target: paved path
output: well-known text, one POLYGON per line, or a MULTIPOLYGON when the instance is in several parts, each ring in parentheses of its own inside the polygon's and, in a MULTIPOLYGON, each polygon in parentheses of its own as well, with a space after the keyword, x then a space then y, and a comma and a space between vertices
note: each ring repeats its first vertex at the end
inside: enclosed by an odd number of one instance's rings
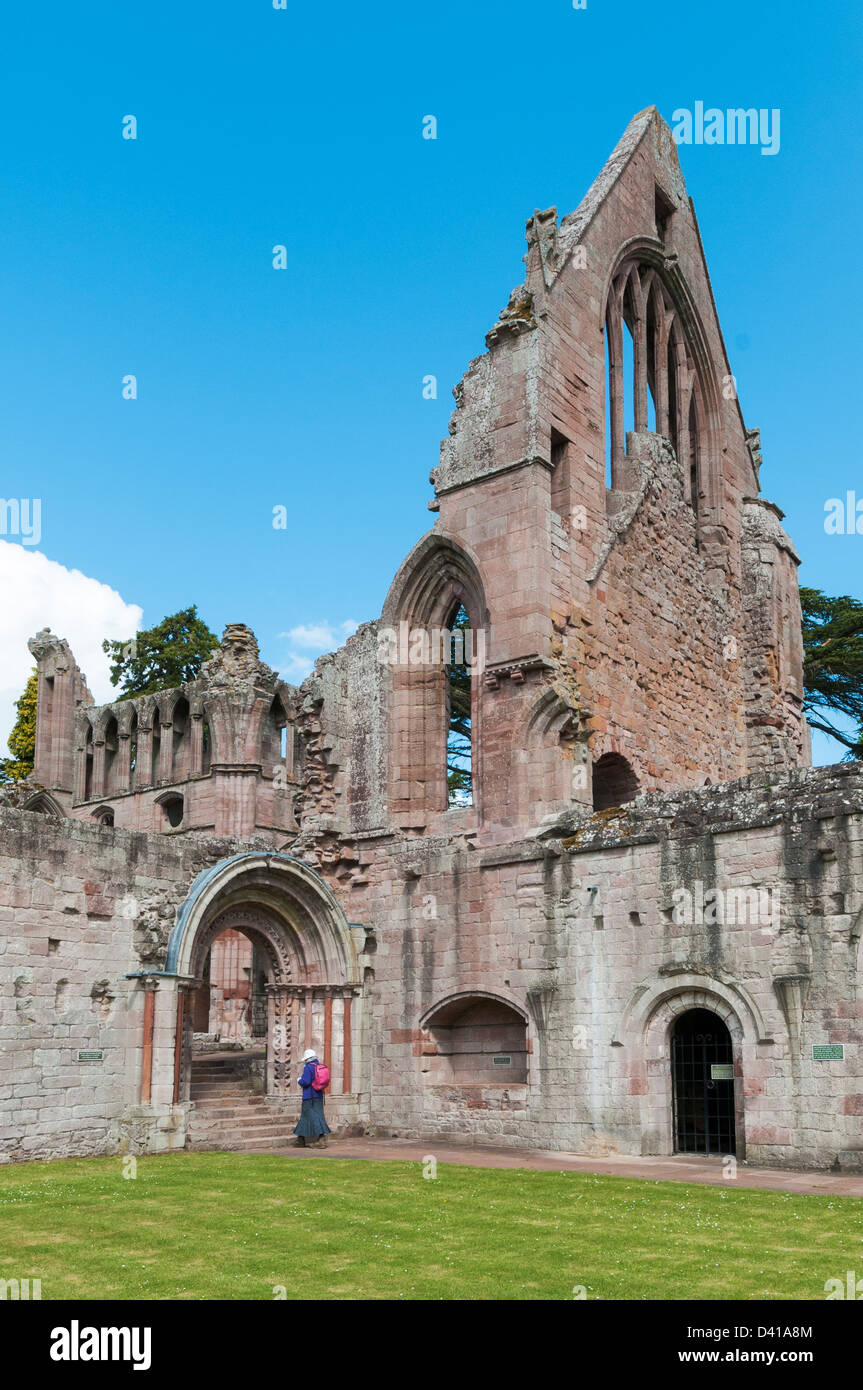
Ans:
MULTIPOLYGON (((551 1151, 485 1147, 400 1139, 331 1137, 325 1151, 312 1147, 264 1151, 300 1161, 307 1157, 415 1161, 432 1154, 438 1162, 477 1167, 581 1172, 651 1180, 666 1180, 724 1186, 733 1184, 723 1176, 723 1158, 692 1155, 667 1157, 593 1156, 551 1151)), ((734 1186, 795 1192, 863 1197, 863 1174, 846 1174, 827 1171, 791 1171, 738 1164, 734 1186)))

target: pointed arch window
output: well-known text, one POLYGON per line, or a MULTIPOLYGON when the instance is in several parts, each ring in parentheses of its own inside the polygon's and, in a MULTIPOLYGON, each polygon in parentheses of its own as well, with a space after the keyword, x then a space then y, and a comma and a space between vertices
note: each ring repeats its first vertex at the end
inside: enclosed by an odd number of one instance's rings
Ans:
POLYGON ((703 384, 696 366, 697 348, 688 319, 682 319, 671 289, 665 282, 659 266, 625 261, 611 281, 605 313, 606 485, 614 489, 631 487, 627 472, 627 436, 630 431, 658 433, 670 441, 682 469, 684 492, 698 515, 699 499, 709 495, 709 464, 704 452, 709 433, 703 384))
POLYGON ((415 829, 428 824, 428 817, 456 810, 479 814, 483 797, 482 744, 482 696, 485 680, 489 615, 481 578, 472 558, 453 540, 432 533, 417 545, 396 577, 385 604, 380 629, 381 650, 389 675, 390 778, 388 792, 395 822, 415 829))

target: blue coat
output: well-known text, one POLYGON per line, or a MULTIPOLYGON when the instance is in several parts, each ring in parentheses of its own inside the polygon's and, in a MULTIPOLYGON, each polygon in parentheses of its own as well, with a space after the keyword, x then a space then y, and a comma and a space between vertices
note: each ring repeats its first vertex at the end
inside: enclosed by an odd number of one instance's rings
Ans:
POLYGON ((302 1096, 303 1100, 323 1099, 323 1092, 315 1090, 312 1084, 314 1080, 316 1072, 316 1065, 319 1059, 315 1059, 306 1063, 301 1077, 298 1083, 302 1089, 302 1096))

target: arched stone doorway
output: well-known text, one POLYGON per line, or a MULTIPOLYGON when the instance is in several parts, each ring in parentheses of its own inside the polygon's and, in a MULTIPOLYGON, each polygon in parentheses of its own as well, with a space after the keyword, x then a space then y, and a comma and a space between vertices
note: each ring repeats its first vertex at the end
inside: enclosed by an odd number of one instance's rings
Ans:
POLYGON ((330 1095, 336 1098, 354 1093, 354 1000, 360 991, 359 970, 349 925, 339 904, 326 883, 307 865, 286 855, 254 851, 224 861, 199 875, 181 909, 169 942, 166 972, 178 978, 174 1102, 190 1100, 195 996, 208 978, 207 964, 213 944, 233 932, 251 942, 252 954, 266 976, 266 1027, 259 1039, 266 1052, 265 1091, 268 1101, 299 1106, 294 1074, 304 1049, 312 1045, 328 1061, 333 1078, 330 1095))
POLYGON ((695 1008, 678 1015, 670 1032, 675 1152, 732 1155, 736 1152, 733 1046, 728 1028, 718 1014, 703 1008, 695 1008))
POLYGON ((758 1044, 773 1044, 755 1000, 739 985, 732 986, 713 978, 684 973, 672 984, 663 980, 646 981, 634 991, 615 1029, 614 1046, 626 1048, 631 1093, 639 1098, 637 1120, 640 1124, 640 1152, 646 1155, 670 1155, 677 1151, 672 1046, 679 1019, 688 1013, 701 1010, 720 1021, 730 1038, 733 1081, 726 1084, 733 1097, 733 1143, 725 1152, 743 1160, 746 1152, 746 1117, 744 1111, 744 1075, 758 1065, 758 1044))

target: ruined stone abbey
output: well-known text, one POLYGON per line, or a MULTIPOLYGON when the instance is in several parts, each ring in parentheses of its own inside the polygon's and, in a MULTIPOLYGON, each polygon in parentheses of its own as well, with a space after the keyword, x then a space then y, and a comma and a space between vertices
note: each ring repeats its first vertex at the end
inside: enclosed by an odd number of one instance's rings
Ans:
POLYGON ((576 212, 536 211, 527 224, 526 273, 455 391, 456 408, 432 478, 434 525, 403 561, 377 620, 365 624, 295 689, 260 661, 252 631, 233 623, 197 679, 178 689, 96 707, 67 642, 44 629, 29 644, 39 670, 35 773, 0 805, 0 1159, 211 1147, 278 1149, 298 1114, 297 1060, 311 1044, 332 1069, 326 1112, 332 1129, 610 1154, 720 1153, 771 1165, 863 1168, 861 932, 863 923, 863 781, 859 762, 812 770, 803 698, 797 558, 777 506, 760 495, 760 435, 743 421, 695 219, 670 131, 653 107, 635 117, 576 212))

